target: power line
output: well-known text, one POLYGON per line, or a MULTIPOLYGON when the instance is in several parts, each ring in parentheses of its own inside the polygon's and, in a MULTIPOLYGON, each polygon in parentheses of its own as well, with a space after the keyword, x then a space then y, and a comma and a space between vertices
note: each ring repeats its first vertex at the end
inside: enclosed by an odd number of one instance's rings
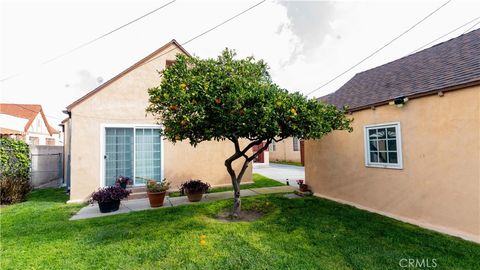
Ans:
MULTIPOLYGON (((473 22, 480 18, 479 16, 468 22, 454 29, 443 35, 416 49, 409 54, 409 55, 421 50, 422 49, 435 42, 456 31, 473 22)), ((480 22, 480 21, 479 21, 466 31, 463 34, 467 32, 480 22)))
MULTIPOLYGON (((265 2, 267 0, 263 0, 248 8, 224 21, 212 27, 198 35, 190 39, 185 42, 181 43, 182 46, 189 43, 198 38, 212 31, 221 26, 238 17, 265 2)), ((159 55, 154 58, 150 59, 147 63, 164 55, 172 51, 177 48, 172 48, 166 52, 159 55)), ((82 117, 93 118, 98 118, 94 116, 81 115, 82 117)), ((36 112, 32 110, 24 107, 18 104, 15 104, 21 107, 30 111, 34 112, 36 112)), ((46 115, 47 116, 60 120, 64 120, 57 117, 46 115)))
MULTIPOLYGON (((134 23, 160 10, 176 1, 177 0, 173 0, 149 12, 142 15, 142 16, 138 17, 133 20, 126 23, 98 37, 86 42, 79 45, 69 50, 49 59, 45 61, 40 63, 40 65, 44 65, 54 61, 58 59, 74 52, 99 40, 111 34, 120 30, 125 27, 134 23)), ((21 72, 6 77, 1 79, 0 83, 18 76, 22 74, 22 72, 21 72)))
MULTIPOLYGON (((181 43, 182 47, 183 46, 204 35, 212 31, 225 24, 238 17, 258 6, 266 1, 267 0, 263 0, 261 1, 237 14, 222 22, 195 36, 196 37, 191 38, 185 42, 181 43)), ((147 61, 146 63, 148 63, 176 49, 177 48, 173 48, 169 50, 147 61)))
POLYGON ((468 32, 472 29, 479 24, 480 24, 480 20, 479 22, 475 23, 472 27, 468 28, 463 34, 467 33, 468 32))
POLYGON ((424 21, 434 14, 450 2, 452 1, 450 0, 446 2, 419 21, 406 30, 396 37, 378 49, 373 52, 369 55, 354 65, 343 72, 339 74, 325 83, 314 89, 305 95, 307 95, 307 96, 319 90, 337 79, 346 73, 350 71, 382 50, 407 33, 424 21))

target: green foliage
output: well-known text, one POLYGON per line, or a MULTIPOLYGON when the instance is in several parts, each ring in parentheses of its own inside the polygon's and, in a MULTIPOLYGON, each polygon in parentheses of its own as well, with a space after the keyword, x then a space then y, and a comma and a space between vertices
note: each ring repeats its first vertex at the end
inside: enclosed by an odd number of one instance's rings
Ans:
POLYGON ((17 203, 23 201, 27 195, 32 189, 32 188, 28 180, 15 178, 10 176, 2 176, 0 180, 0 204, 8 204, 17 203))
POLYGON ((8 138, 0 138, 0 200, 1 204, 9 204, 23 201, 26 196, 32 189, 29 180, 30 161, 29 152, 29 147, 25 142, 8 138))
POLYGON ((178 54, 175 64, 162 71, 163 80, 159 86, 149 89, 150 101, 147 111, 153 114, 165 126, 161 134, 173 142, 188 139, 192 145, 209 140, 235 140, 239 138, 246 138, 253 141, 292 137, 293 136, 303 139, 319 138, 323 135, 335 129, 349 129, 350 120, 346 117, 343 111, 337 110, 334 106, 322 103, 304 96, 299 93, 290 93, 272 82, 268 72, 267 64, 261 60, 257 61, 252 57, 238 60, 234 60, 235 52, 226 49, 217 59, 202 59, 178 54))
POLYGON ((156 180, 148 180, 146 187, 148 192, 155 193, 159 192, 163 192, 167 191, 170 187, 170 182, 167 181, 165 177, 159 184, 156 180))
POLYGON ((29 148, 28 144, 22 141, 8 138, 0 138, 0 170, 1 176, 12 177, 24 179, 28 179, 29 175, 30 165, 29 148))
POLYGON ((436 269, 480 269, 480 245, 467 241, 437 233, 352 207, 313 197, 297 199, 288 199, 278 195, 248 197, 243 200, 243 211, 253 210, 264 213, 263 217, 252 222, 236 222, 227 224, 213 218, 231 204, 232 200, 225 200, 208 203, 187 205, 74 221, 68 219, 84 205, 65 203, 69 198, 62 189, 43 189, 33 191, 26 202, 2 208, 0 212, 1 243, 0 247, 1 269, 169 269, 383 269, 400 269, 399 260, 403 258, 436 258, 439 264, 436 269))

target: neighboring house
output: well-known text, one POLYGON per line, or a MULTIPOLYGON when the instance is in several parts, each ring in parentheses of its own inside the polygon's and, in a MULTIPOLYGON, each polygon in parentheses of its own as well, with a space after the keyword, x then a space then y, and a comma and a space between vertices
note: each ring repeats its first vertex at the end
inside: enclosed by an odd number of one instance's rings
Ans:
POLYGON ((273 142, 269 147, 269 154, 270 162, 280 161, 301 162, 301 142, 298 138, 294 137, 290 137, 278 142, 273 142))
POLYGON ((62 145, 62 138, 60 132, 58 131, 49 124, 41 106, 36 104, 10 104, 2 103, 0 106, 0 137, 10 137, 25 141, 27 143, 33 145, 62 145))
POLYGON ((357 74, 337 91, 320 99, 340 107, 348 104, 353 122, 353 132, 336 131, 319 140, 305 141, 306 182, 317 196, 324 197, 425 227, 479 242, 480 234, 480 30, 476 30, 427 49, 372 69, 357 74))
MULTIPOLYGON (((176 41, 173 40, 68 106, 66 112, 70 117, 62 122, 65 132, 65 175, 70 188, 70 202, 85 201, 91 193, 100 187, 114 184, 116 176, 121 175, 133 178, 135 186, 145 185, 145 178, 159 180, 165 178, 172 182, 172 187, 177 188, 181 182, 191 179, 200 179, 208 182, 213 186, 232 185, 223 161, 233 154, 234 148, 229 141, 213 142, 202 142, 195 148, 185 141, 174 144, 159 137, 159 126, 153 116, 145 113, 149 97, 147 90, 160 84, 162 77, 157 73, 173 62, 177 53, 189 54, 176 41)), ((250 167, 244 177, 244 182, 251 182, 253 178, 250 167)), ((241 164, 236 163, 235 169, 239 171, 241 164)))

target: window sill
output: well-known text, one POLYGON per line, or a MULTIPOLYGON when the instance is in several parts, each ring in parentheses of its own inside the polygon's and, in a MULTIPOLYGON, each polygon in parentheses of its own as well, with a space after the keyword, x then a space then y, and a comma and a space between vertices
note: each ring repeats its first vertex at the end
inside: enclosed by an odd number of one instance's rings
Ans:
POLYGON ((374 164, 366 164, 365 166, 368 168, 378 168, 389 169, 402 170, 403 168, 403 166, 399 165, 390 165, 374 164))

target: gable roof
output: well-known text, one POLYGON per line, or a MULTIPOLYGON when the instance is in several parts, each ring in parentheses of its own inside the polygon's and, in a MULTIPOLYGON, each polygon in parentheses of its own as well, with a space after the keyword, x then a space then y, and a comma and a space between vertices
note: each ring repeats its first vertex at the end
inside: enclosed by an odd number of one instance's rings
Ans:
POLYGON ((340 108, 348 104, 350 112, 384 104, 398 97, 419 97, 443 91, 448 91, 480 84, 480 28, 429 48, 377 67, 357 74, 335 92, 320 98, 320 100, 333 104, 340 108))
POLYGON ((24 132, 28 132, 28 130, 38 114, 40 113, 48 131, 50 135, 60 133, 56 129, 49 125, 49 124, 41 106, 37 104, 14 104, 0 103, 0 114, 4 114, 20 118, 27 119, 28 121, 24 128, 24 132))
POLYGON ((114 82, 122 77, 131 71, 146 63, 156 55, 167 49, 170 45, 174 45, 184 53, 188 56, 192 56, 174 39, 172 40, 153 52, 131 66, 118 74, 109 80, 99 86, 85 95, 75 101, 66 107, 67 111, 71 111, 71 109, 82 102, 87 99, 114 82))
POLYGON ((0 134, 3 135, 22 135, 25 133, 22 131, 20 131, 7 128, 0 127, 0 134))

